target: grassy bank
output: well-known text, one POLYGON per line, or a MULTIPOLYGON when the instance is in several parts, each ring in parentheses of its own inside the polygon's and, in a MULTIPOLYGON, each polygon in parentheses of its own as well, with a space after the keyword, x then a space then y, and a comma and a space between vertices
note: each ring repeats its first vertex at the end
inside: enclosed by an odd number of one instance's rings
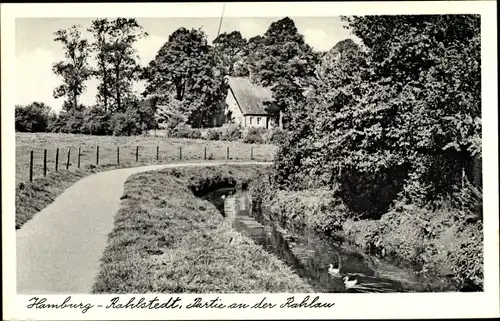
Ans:
POLYGON ((78 149, 81 148, 81 166, 96 164, 96 149, 99 145, 99 165, 106 165, 117 164, 117 147, 120 147, 120 163, 135 163, 136 146, 139 146, 139 161, 146 163, 156 161, 156 149, 159 145, 159 160, 165 162, 179 160, 179 147, 182 147, 182 159, 187 160, 204 160, 205 146, 207 150, 207 160, 222 160, 226 158, 227 146, 230 150, 230 158, 234 160, 249 160, 251 155, 251 149, 253 145, 253 156, 255 160, 272 160, 276 146, 263 144, 247 144, 237 141, 233 142, 227 141, 210 141, 199 139, 190 139, 147 136, 98 136, 50 133, 16 133, 16 182, 25 182, 29 180, 29 173, 30 151, 34 151, 34 178, 43 177, 43 157, 44 149, 47 149, 47 168, 49 173, 55 172, 56 147, 60 149, 59 162, 59 169, 65 169, 66 165, 68 149, 71 149, 70 156, 70 170, 77 170, 78 156, 78 149))
POLYGON ((420 208, 412 205, 400 204, 395 204, 390 211, 383 215, 380 220, 365 220, 355 221, 349 218, 343 225, 343 230, 350 241, 368 251, 379 253, 417 265, 425 272, 430 272, 453 277, 457 288, 464 290, 481 290, 483 286, 483 224, 472 216, 470 220, 459 216, 467 215, 444 202, 434 209, 420 208))
POLYGON ((295 191, 275 190, 263 176, 256 184, 251 184, 252 197, 256 206, 260 207, 263 217, 279 223, 286 228, 315 230, 319 233, 341 235, 346 241, 359 247, 370 253, 375 254, 401 264, 419 268, 423 272, 442 277, 451 277, 458 289, 479 291, 483 288, 483 232, 482 222, 477 216, 456 208, 444 201, 431 208, 422 208, 397 202, 379 219, 358 219, 341 200, 335 188, 329 190, 323 189, 295 191))
POLYGON ((199 193, 218 184, 243 185, 263 168, 258 166, 220 166, 212 168, 194 168, 172 169, 135 175, 126 182, 123 196, 122 206, 116 216, 114 231, 109 235, 108 245, 103 255, 101 269, 93 289, 93 293, 201 293, 220 292, 224 293, 283 292, 311 292, 310 288, 284 264, 248 239, 231 229, 223 220, 222 216, 211 203, 195 196, 194 192, 199 193))

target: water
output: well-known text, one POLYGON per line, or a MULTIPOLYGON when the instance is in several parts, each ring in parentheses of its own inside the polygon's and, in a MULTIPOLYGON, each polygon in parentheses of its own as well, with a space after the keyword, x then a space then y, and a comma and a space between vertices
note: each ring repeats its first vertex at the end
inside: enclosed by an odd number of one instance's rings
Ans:
POLYGON ((204 196, 216 206, 231 223, 234 229, 248 237, 291 267, 299 276, 305 280, 318 292, 328 293, 335 292, 424 292, 453 291, 449 279, 426 276, 411 269, 393 265, 374 256, 367 255, 361 250, 347 244, 322 237, 316 233, 308 231, 296 232, 284 229, 272 222, 265 222, 258 213, 253 213, 250 198, 247 192, 236 191, 232 188, 225 188, 216 190, 204 196), (328 272, 328 264, 332 264, 335 268, 340 267, 340 275, 331 276, 328 272), (350 280, 356 280, 357 284, 352 288, 347 289, 343 280, 346 276, 350 280))

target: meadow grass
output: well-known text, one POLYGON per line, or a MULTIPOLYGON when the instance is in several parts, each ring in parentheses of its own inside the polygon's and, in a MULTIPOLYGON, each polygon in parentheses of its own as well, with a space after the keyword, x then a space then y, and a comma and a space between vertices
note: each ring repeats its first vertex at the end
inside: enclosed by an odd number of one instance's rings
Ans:
POLYGON ((102 257, 100 271, 93 288, 93 293, 250 293, 273 292, 312 292, 311 288, 282 262, 246 237, 234 231, 213 204, 194 195, 193 191, 199 191, 210 187, 207 181, 212 180, 216 185, 223 181, 236 185, 245 185, 263 166, 236 166, 232 165, 203 168, 182 168, 143 173, 132 176, 126 181, 121 207, 115 218, 114 230, 110 233, 107 246, 102 257))
POLYGON ((117 137, 46 133, 16 133, 16 229, 20 228, 23 224, 48 205, 67 188, 85 176, 101 171, 122 168, 156 164, 186 162, 194 162, 204 159, 204 148, 207 147, 207 160, 223 160, 226 156, 226 147, 230 146, 230 160, 250 160, 250 148, 254 146, 253 155, 255 160, 268 160, 272 159, 275 147, 271 145, 253 145, 236 142, 211 141, 184 139, 157 138, 150 136, 117 137), (29 182, 30 150, 34 150, 34 182, 29 182), (47 176, 43 177, 43 150, 47 148, 47 176), (58 172, 55 171, 55 155, 57 146, 60 148, 58 172), (120 164, 116 164, 116 146, 120 146, 120 164), (70 167, 66 171, 67 152, 71 147, 70 160, 70 167), (96 167, 96 148, 99 144, 99 165, 96 167), (77 168, 78 148, 81 148, 80 168, 77 168), (140 146, 138 163, 135 159, 136 146, 140 146), (159 146, 159 160, 156 160, 156 146, 159 146), (182 160, 179 159, 179 149, 182 145, 182 160))
POLYGON ((78 149, 81 149, 80 163, 82 167, 91 164, 96 164, 96 150, 99 145, 99 165, 109 165, 117 163, 117 147, 120 147, 120 163, 135 163, 136 146, 139 146, 139 162, 146 163, 156 162, 156 149, 159 145, 159 159, 161 163, 179 161, 179 147, 182 147, 182 160, 203 160, 205 155, 204 150, 207 146, 207 160, 226 160, 226 148, 229 147, 231 160, 250 160, 251 154, 251 147, 253 146, 253 158, 258 161, 272 161, 275 150, 275 145, 253 144, 246 144, 239 141, 211 141, 199 139, 168 138, 164 137, 144 136, 99 136, 52 133, 16 133, 16 182, 29 182, 29 174, 30 152, 34 152, 34 178, 43 177, 43 163, 44 149, 47 149, 47 173, 55 172, 56 148, 59 148, 59 170, 65 170, 66 166, 68 149, 71 149, 70 156, 70 170, 77 170, 78 156, 78 149))

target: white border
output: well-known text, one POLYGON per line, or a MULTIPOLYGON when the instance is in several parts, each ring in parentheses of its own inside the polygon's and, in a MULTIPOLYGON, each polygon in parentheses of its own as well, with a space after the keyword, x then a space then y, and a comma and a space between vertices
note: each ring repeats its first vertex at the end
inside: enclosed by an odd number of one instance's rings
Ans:
MULTIPOLYGON (((102 319, 112 320, 121 319, 222 319, 289 318, 293 319, 322 318, 439 318, 492 317, 500 315, 499 297, 498 166, 498 129, 496 1, 455 1, 443 2, 424 2, 343 2, 327 3, 323 2, 293 3, 227 3, 225 11, 225 17, 244 17, 323 16, 382 14, 426 14, 469 13, 482 14, 482 81, 484 201, 485 289, 484 293, 431 293, 409 294, 333 294, 320 296, 322 301, 333 301, 337 303, 332 309, 275 309, 266 311, 248 310, 235 311, 227 310, 168 310, 164 311, 130 310, 117 311, 98 309, 93 309, 84 314, 74 311, 58 310, 26 310, 27 296, 15 295, 15 275, 14 186, 15 170, 14 101, 14 53, 15 17, 110 17, 125 16, 141 18, 148 17, 219 17, 222 3, 143 3, 101 4, 97 3, 75 4, 1 4, 1 11, 2 129, 2 195, 3 297, 4 319, 33 317, 37 320, 102 319)), ((97 304, 106 304, 113 295, 76 295, 72 299, 97 304)), ((219 295, 226 301, 256 301, 263 295, 239 295, 219 295)), ((281 302, 288 298, 286 294, 265 295, 272 301, 281 302)), ((50 300, 62 301, 66 296, 46 296, 50 300)), ((183 301, 188 300, 197 295, 182 295, 183 301)), ((204 295, 208 299, 214 295, 204 295)))

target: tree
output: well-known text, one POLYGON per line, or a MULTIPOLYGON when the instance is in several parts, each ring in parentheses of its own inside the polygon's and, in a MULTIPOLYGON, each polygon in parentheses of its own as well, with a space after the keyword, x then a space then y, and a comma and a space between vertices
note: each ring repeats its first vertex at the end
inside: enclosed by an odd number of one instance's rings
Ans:
MULTIPOLYGON (((329 186, 339 179, 348 193, 363 193, 380 205, 386 206, 396 197, 401 197, 412 203, 423 205, 441 196, 450 195, 463 184, 463 169, 470 165, 472 156, 481 154, 480 91, 480 33, 478 16, 395 16, 353 17, 347 19, 352 32, 363 41, 363 47, 345 46, 346 42, 336 45, 333 50, 324 56, 311 82, 313 89, 306 99, 306 107, 292 111, 293 118, 304 118, 302 127, 295 125, 279 153, 275 172, 277 181, 292 188, 301 188, 310 181, 329 186), (299 177, 288 182, 286 177, 299 177), (295 165, 287 167, 287 162, 295 165), (379 201, 383 197, 387 202, 379 201)), ((380 213, 384 209, 372 207, 380 213)))
POLYGON ((193 126, 198 127, 211 125, 211 116, 219 112, 220 105, 228 91, 224 79, 225 74, 218 61, 212 48, 208 45, 205 34, 200 30, 180 28, 169 37, 169 41, 161 47, 154 60, 150 62, 144 76, 147 81, 145 95, 152 97, 157 97, 160 103, 166 102, 170 93, 173 93, 176 100, 181 102, 184 110, 189 110, 188 122, 193 126))
POLYGON ((93 75, 100 79, 100 83, 98 86, 97 101, 103 104, 104 111, 108 111, 109 105, 108 98, 109 100, 110 94, 109 87, 111 86, 108 74, 110 74, 108 63, 108 57, 110 48, 109 43, 110 22, 105 18, 103 19, 97 19, 92 21, 91 26, 88 30, 93 36, 93 41, 91 45, 92 50, 96 53, 97 69, 93 70, 93 75))
POLYGON ((218 36, 213 42, 215 47, 215 54, 220 58, 225 69, 226 74, 235 76, 235 65, 245 57, 247 53, 246 47, 247 43, 246 39, 242 37, 241 33, 238 31, 234 31, 230 33, 223 33, 218 36))
POLYGON ((111 69, 110 81, 113 85, 110 90, 115 106, 115 110, 122 111, 127 107, 122 103, 131 97, 133 82, 138 79, 141 69, 137 62, 138 57, 133 46, 135 42, 142 38, 147 36, 148 34, 142 31, 142 27, 137 22, 135 18, 118 18, 111 23, 110 34, 111 38, 108 58, 111 69))
POLYGON ((318 60, 318 56, 314 53, 311 47, 305 43, 303 35, 299 34, 292 19, 287 17, 277 21, 273 22, 263 37, 256 37, 249 40, 249 48, 250 56, 248 60, 253 79, 265 86, 272 87, 273 96, 280 111, 283 115, 283 120, 285 124, 291 122, 292 109, 300 105, 304 98, 303 94, 303 89, 300 83, 314 75, 315 66, 318 60))
POLYGON ((55 119, 56 115, 52 112, 50 107, 46 105, 42 102, 34 102, 26 106, 16 105, 15 108, 15 130, 21 132, 46 132, 51 121, 55 119))
POLYGON ((369 73, 365 73, 364 82, 371 85, 363 94, 363 113, 359 112, 360 106, 352 112, 363 116, 353 129, 360 132, 357 139, 363 148, 357 148, 358 156, 352 159, 353 164, 366 164, 363 169, 386 168, 400 164, 407 164, 410 172, 405 193, 414 202, 423 202, 430 197, 450 193, 453 187, 461 184, 462 172, 473 155, 481 153, 480 140, 481 135, 480 48, 480 20, 478 16, 468 15, 440 15, 436 16, 396 16, 354 17, 346 19, 354 34, 361 38, 368 49, 369 73))
POLYGON ((343 53, 360 50, 360 47, 351 39, 347 39, 340 41, 336 44, 334 46, 330 51, 330 52, 334 52, 342 54, 343 53))
POLYGON ((57 75, 63 77, 63 84, 57 87, 53 93, 54 98, 66 97, 66 102, 63 107, 66 109, 77 108, 78 104, 78 98, 86 88, 85 82, 91 75, 90 69, 88 64, 89 48, 87 40, 83 39, 79 30, 80 26, 74 25, 67 30, 61 29, 54 33, 55 36, 54 41, 62 43, 65 57, 65 60, 57 62, 53 66, 53 72, 57 75))
POLYGON ((103 103, 105 110, 112 109, 112 111, 124 111, 126 107, 124 103, 132 93, 132 85, 134 81, 138 79, 141 69, 137 62, 138 57, 133 46, 139 39, 148 36, 134 18, 118 18, 112 21, 105 19, 98 19, 93 21, 89 31, 93 33, 94 39, 92 46, 96 52, 96 56, 98 63, 98 67, 94 74, 102 81, 98 88, 98 101, 103 103))
POLYGON ((163 124, 167 130, 171 131, 181 124, 186 124, 192 111, 184 109, 184 105, 171 94, 170 96, 164 98, 163 103, 157 107, 155 117, 156 115, 156 120, 159 124, 163 124))

